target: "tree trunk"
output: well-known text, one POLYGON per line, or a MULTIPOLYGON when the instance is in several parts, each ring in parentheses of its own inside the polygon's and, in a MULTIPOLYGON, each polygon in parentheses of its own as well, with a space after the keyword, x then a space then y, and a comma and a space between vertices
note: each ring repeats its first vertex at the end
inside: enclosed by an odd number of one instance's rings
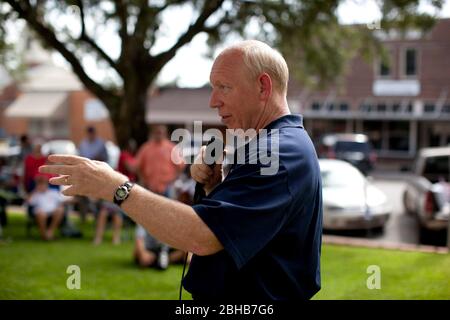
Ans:
POLYGON ((112 107, 111 118, 115 131, 117 142, 121 149, 125 148, 130 139, 134 139, 137 143, 138 147, 148 140, 148 126, 146 122, 147 88, 137 83, 134 85, 125 85, 123 94, 120 105, 112 107))

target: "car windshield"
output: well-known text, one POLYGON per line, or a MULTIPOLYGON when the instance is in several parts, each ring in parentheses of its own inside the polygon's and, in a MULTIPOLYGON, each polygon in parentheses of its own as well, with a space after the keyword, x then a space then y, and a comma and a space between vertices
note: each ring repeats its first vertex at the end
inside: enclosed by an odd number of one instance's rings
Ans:
POLYGON ((433 183, 441 181, 445 181, 450 182, 450 156, 438 156, 436 157, 430 157, 426 159, 426 161, 423 176, 429 180, 433 183))
POLYGON ((361 152, 365 153, 370 152, 370 148, 368 143, 361 142, 347 141, 337 141, 335 147, 335 151, 338 152, 361 152))
POLYGON ((365 179, 363 175, 356 169, 352 167, 347 167, 343 168, 339 167, 338 168, 328 169, 321 170, 322 182, 323 187, 360 187, 365 184, 365 179))

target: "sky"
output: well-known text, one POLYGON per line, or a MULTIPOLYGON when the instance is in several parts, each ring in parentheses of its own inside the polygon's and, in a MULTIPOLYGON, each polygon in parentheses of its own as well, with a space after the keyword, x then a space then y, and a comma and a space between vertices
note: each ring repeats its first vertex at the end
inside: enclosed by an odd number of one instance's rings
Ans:
MULTIPOLYGON (((212 60, 206 57, 208 50, 205 34, 199 34, 193 40, 178 51, 176 56, 165 66, 161 72, 157 81, 161 85, 174 82, 176 80, 178 85, 184 87, 198 87, 206 84, 209 78, 209 74, 212 64, 212 60)), ((188 6, 184 6, 164 13, 162 30, 164 37, 159 38, 151 53, 159 52, 170 47, 177 39, 179 34, 184 31, 191 22, 193 10, 188 6)), ((381 15, 375 0, 345 0, 338 8, 337 14, 340 22, 345 24, 362 23, 371 23, 378 20, 381 15)), ((105 35, 99 39, 99 44, 108 52, 118 55, 120 48, 116 36, 115 31, 110 28, 105 27, 105 35)), ((89 73, 94 79, 98 80, 104 76, 104 72, 98 69, 94 58, 85 58, 84 63, 89 73)), ((443 8, 439 15, 441 17, 450 17, 450 0, 446 0, 443 8)), ((434 8, 428 4, 430 2, 422 0, 419 9, 420 11, 434 13, 434 8)), ((53 58, 57 65, 68 66, 67 62, 57 53, 54 53, 53 58)), ((74 19, 73 24, 75 30, 79 26, 78 22, 74 19)))

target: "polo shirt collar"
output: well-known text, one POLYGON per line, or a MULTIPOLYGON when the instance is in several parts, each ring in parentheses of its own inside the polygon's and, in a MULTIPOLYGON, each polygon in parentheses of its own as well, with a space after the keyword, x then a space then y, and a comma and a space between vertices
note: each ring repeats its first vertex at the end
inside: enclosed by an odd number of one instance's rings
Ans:
POLYGON ((280 129, 286 127, 296 127, 303 128, 303 119, 302 115, 298 114, 288 114, 277 119, 268 124, 264 129, 270 130, 273 129, 280 129))

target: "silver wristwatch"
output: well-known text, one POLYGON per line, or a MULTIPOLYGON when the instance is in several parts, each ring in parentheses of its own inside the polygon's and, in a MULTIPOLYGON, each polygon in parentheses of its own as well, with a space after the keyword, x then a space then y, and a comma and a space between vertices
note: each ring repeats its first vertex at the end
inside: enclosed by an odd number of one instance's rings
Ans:
POLYGON ((113 201, 116 205, 121 206, 121 205, 125 199, 127 199, 131 190, 134 185, 134 183, 128 181, 118 187, 115 192, 113 201))

